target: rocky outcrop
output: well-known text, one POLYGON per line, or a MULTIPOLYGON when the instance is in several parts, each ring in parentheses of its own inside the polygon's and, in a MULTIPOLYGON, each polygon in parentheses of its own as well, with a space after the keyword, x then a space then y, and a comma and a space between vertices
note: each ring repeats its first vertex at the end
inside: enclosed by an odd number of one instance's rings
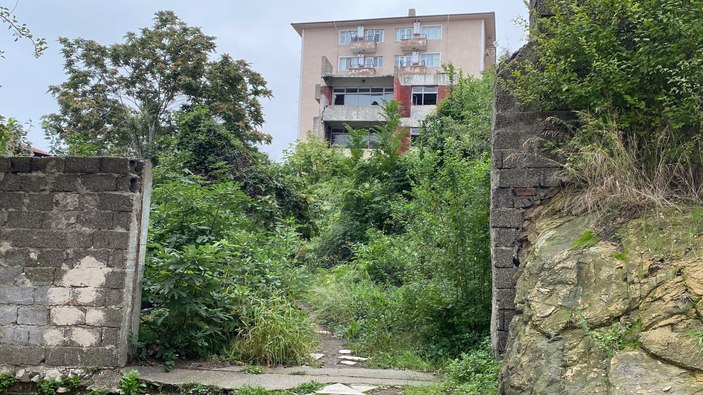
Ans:
POLYGON ((552 214, 544 214, 534 221, 528 234, 529 248, 523 249, 515 299, 517 314, 510 325, 510 338, 500 378, 500 394, 703 394, 703 225, 703 208, 697 207, 645 214, 636 219, 624 221, 617 231, 595 232, 596 217, 562 217, 552 214), (610 233, 608 240, 597 237, 599 233, 610 233))

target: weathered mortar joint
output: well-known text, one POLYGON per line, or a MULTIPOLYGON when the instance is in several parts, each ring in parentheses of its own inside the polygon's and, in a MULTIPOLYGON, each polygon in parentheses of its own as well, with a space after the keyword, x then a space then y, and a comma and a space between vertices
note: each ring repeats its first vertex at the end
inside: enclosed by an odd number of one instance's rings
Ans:
POLYGON ((48 366, 122 366, 127 362, 128 336, 136 331, 140 296, 139 282, 143 265, 143 228, 148 222, 148 204, 150 169, 143 162, 124 158, 58 158, 0 157, 0 294, 0 365, 29 366, 44 364, 48 366))

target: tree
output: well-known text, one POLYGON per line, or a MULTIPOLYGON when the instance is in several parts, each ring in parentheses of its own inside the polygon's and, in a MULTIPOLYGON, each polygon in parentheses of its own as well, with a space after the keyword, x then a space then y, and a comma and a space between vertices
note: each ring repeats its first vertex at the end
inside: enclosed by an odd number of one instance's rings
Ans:
POLYGON ((30 144, 26 137, 26 131, 18 121, 12 118, 5 119, 3 116, 0 116, 0 155, 9 155, 26 156, 31 155, 30 144))
MULTIPOLYGON (((0 22, 4 23, 8 28, 10 30, 15 41, 22 39, 28 40, 34 46, 34 56, 39 57, 47 48, 45 38, 38 38, 33 35, 28 27, 24 24, 19 22, 13 12, 13 11, 6 7, 0 5, 0 22)), ((4 57, 4 51, 0 50, 0 57, 4 57)))
POLYGON ((60 38, 68 80, 48 88, 58 101, 60 112, 46 117, 44 125, 47 133, 52 139, 65 142, 71 154, 105 154, 134 156, 140 158, 152 158, 159 146, 159 137, 174 129, 174 111, 206 106, 213 117, 240 139, 242 143, 251 145, 270 141, 270 136, 258 130, 263 123, 263 115, 259 99, 272 96, 262 76, 250 68, 248 62, 233 59, 225 53, 216 60, 209 60, 216 48, 214 37, 205 35, 199 27, 190 27, 170 11, 159 11, 155 15, 153 28, 142 28, 139 33, 127 32, 125 42, 106 46, 92 40, 60 38))

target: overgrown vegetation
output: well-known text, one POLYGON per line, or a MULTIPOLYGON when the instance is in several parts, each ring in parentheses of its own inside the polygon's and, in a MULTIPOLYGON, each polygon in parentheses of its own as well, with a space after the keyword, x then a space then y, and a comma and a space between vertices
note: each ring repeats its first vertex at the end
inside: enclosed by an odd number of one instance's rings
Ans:
MULTIPOLYGON (((151 159, 155 165, 140 335, 135 341, 141 358, 160 360, 171 370, 179 358, 215 358, 248 364, 287 365, 307 363, 318 339, 301 304, 309 304, 321 321, 349 340, 357 352, 369 355, 371 366, 432 370, 448 365, 453 389, 471 384, 488 392, 496 366, 484 340, 488 334, 491 294, 488 222, 490 129, 493 76, 489 71, 482 78, 466 77, 451 67, 445 70, 452 80, 451 95, 439 104, 437 114, 428 117, 418 140, 411 143, 400 121, 400 105, 394 101, 384 103, 385 121, 370 130, 349 130, 353 138, 347 151, 313 138, 290 149, 283 164, 273 163, 254 146, 270 138, 258 129, 264 123, 259 99, 271 96, 264 80, 243 61, 235 61, 225 55, 212 61, 215 39, 181 21, 171 12, 157 12, 153 27, 126 34, 125 42, 106 46, 87 39, 61 39, 68 80, 50 88, 59 103, 59 112, 44 119, 47 133, 55 139, 55 151, 83 155, 126 155, 151 159), (364 151, 371 133, 378 146, 369 157, 364 151)), ((145 390, 133 371, 121 380, 122 393, 136 394, 145 390)), ((293 394, 315 391, 317 383, 289 392, 293 394)), ((243 388, 237 394, 268 393, 258 388, 243 388)), ((206 393, 210 389, 192 386, 190 393, 206 393)))
MULTIPOLYGON (((427 120, 420 138, 406 154, 398 156, 399 134, 387 132, 397 127, 394 103, 387 107, 386 127, 374 131, 379 137, 379 149, 365 161, 352 141, 349 157, 338 151, 328 151, 312 137, 308 143, 300 143, 287 157, 287 167, 309 187, 311 215, 316 230, 303 257, 310 265, 319 267, 315 284, 308 292, 306 300, 324 323, 353 342, 357 352, 371 355, 370 365, 381 367, 397 367, 429 370, 479 345, 488 333, 490 305, 490 263, 488 225, 490 110, 492 78, 490 74, 480 79, 465 76, 458 80, 449 98, 441 103, 436 114, 427 120)), ((359 142, 367 131, 355 131, 354 139, 359 142)))
POLYGON ((613 211, 620 209, 651 207, 687 199, 699 202, 703 196, 703 131, 702 127, 703 77, 700 66, 703 62, 703 26, 700 22, 703 12, 703 2, 682 0, 650 1, 606 0, 558 0, 549 2, 554 16, 540 19, 532 31, 536 56, 533 60, 524 59, 510 64, 511 75, 502 81, 523 103, 536 102, 545 110, 571 110, 579 113, 577 125, 549 138, 566 163, 565 174, 581 192, 567 204, 578 211, 591 210, 613 211))

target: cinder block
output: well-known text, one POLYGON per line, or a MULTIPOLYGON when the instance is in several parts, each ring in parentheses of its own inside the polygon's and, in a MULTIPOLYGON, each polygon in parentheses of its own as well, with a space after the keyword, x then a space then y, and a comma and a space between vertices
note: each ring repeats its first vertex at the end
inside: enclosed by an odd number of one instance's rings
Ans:
POLYGON ((80 182, 80 178, 78 174, 70 174, 62 173, 55 176, 53 180, 52 187, 52 191, 57 192, 79 192, 81 188, 80 182))
POLYGON ((69 233, 70 235, 65 242, 65 247, 71 249, 82 249, 89 248, 93 246, 93 232, 90 230, 74 230, 69 233))
POLYGON ((34 366, 39 364, 45 359, 45 350, 41 347, 19 347, 11 345, 0 345, 0 354, 3 358, 2 362, 7 365, 26 366, 34 366))
POLYGON ((32 346, 37 346, 48 345, 44 338, 45 333, 51 328, 43 326, 27 326, 28 334, 28 344, 32 346))
POLYGON ((4 286, 0 288, 0 304, 6 304, 29 305, 34 303, 34 288, 11 286, 4 286))
POLYGON ((539 170, 533 169, 501 169, 497 171, 498 187, 505 188, 530 187, 539 187, 542 179, 542 174, 539 170))
POLYGON ((121 289, 108 289, 104 291, 104 307, 122 307, 123 300, 124 296, 123 297, 124 291, 121 289))
POLYGON ((81 350, 80 354, 81 366, 94 366, 115 367, 119 367, 118 350, 113 347, 102 347, 98 348, 92 348, 88 350, 81 350))
POLYGON ((53 283, 55 278, 55 274, 56 268, 52 267, 41 266, 39 267, 24 267, 24 273, 27 279, 35 286, 40 285, 49 285, 53 283))
POLYGON ((17 156, 11 158, 11 172, 16 173, 27 173, 31 171, 31 157, 21 157, 17 156))
POLYGON ((11 158, 9 157, 0 157, 0 173, 9 173, 11 170, 11 158))
POLYGON ((131 229, 133 218, 134 216, 132 212, 114 212, 113 215, 113 219, 111 229, 115 230, 119 230, 128 231, 131 229))
MULTIPOLYGON (((51 213, 44 211, 7 211, 7 220, 5 224, 5 228, 30 229, 45 229, 49 228, 52 217, 51 213)), ((35 247, 41 247, 40 245, 35 247)))
POLYGON ((514 246, 518 238, 520 233, 520 229, 508 228, 491 228, 491 237, 493 245, 497 247, 510 247, 514 246))
POLYGON ((64 171, 67 173, 96 173, 100 171, 100 158, 92 157, 66 157, 65 160, 64 171))
POLYGON ((125 285, 126 279, 126 270, 115 269, 105 274, 105 282, 103 286, 106 288, 117 289, 123 289, 125 285))
POLYGON ((29 193, 24 195, 27 202, 26 209, 29 211, 49 211, 53 210, 54 206, 54 195, 49 193, 29 193))
POLYGON ((18 306, 8 305, 0 305, 0 325, 13 324, 17 322, 17 316, 18 306))
POLYGON ((45 307, 19 307, 18 312, 18 316, 17 320, 18 324, 25 325, 38 325, 36 326, 46 325, 48 322, 49 309, 45 307))
POLYGON ((65 260, 65 250, 57 249, 41 249, 37 255, 36 265, 42 267, 60 267, 64 264, 65 260))
POLYGON ((501 310, 501 314, 502 322, 500 328, 501 330, 508 331, 508 330, 510 323, 515 315, 515 311, 516 310, 512 309, 501 310))
MULTIPOLYGON (((2 194, 2 199, 0 199, 0 210, 5 210, 9 209, 14 210, 22 210, 25 204, 24 200, 27 194, 19 192, 10 192, 2 194)), ((0 178, 8 175, 6 174, 0 174, 0 178)), ((2 186, 0 186, 0 190, 2 190, 2 186)), ((0 183, 2 183, 1 179, 0 183)))
POLYGON ((42 287, 36 289, 35 298, 36 304, 46 306, 50 306, 67 305, 70 300, 70 288, 58 287, 42 287))
POLYGON ((67 258, 66 259, 68 264, 72 267, 82 260, 87 257, 93 258, 99 262, 107 265, 109 260, 109 256, 111 251, 108 249, 86 248, 69 249, 66 253, 67 258))
POLYGON ((16 279, 22 272, 24 268, 17 266, 10 266, 6 267, 0 267, 0 286, 13 285, 16 279))
POLYGON ((84 288, 79 288, 71 289, 70 298, 70 304, 73 305, 82 306, 99 307, 104 305, 105 295, 107 290, 99 288, 91 287, 86 287, 84 288))
POLYGON ((109 230, 113 228, 113 213, 108 211, 92 211, 88 211, 82 212, 78 215, 78 219, 77 221, 79 225, 92 229, 101 230, 109 230))
POLYGON ((42 345, 54 347, 58 347, 65 346, 67 342, 67 332, 69 331, 68 327, 36 327, 42 329, 41 332, 36 332, 30 331, 29 336, 29 344, 34 345, 42 345))
POLYGON ((516 258, 515 256, 514 247, 493 247, 493 253, 492 258, 494 267, 509 268, 516 267, 515 262, 516 258))
POLYGON ((120 344, 120 336, 119 329, 111 328, 103 328, 102 331, 101 346, 113 346, 118 347, 120 344))
POLYGON ((89 174, 81 177, 80 180, 82 185, 87 191, 98 192, 111 191, 115 191, 117 186, 117 176, 110 174, 89 174))
MULTIPOLYGON (((495 307, 501 306, 502 307, 514 306, 515 289, 495 289, 494 292, 495 307)), ((505 328, 507 329, 507 325, 505 328)))
POLYGON ((62 231, 48 230, 34 230, 30 232, 22 232, 15 230, 10 230, 2 229, 1 236, 11 243, 11 245, 18 247, 36 247, 40 246, 46 248, 61 248, 65 247, 65 235, 62 231))
POLYGON ((93 247, 97 248, 124 249, 128 247, 130 233, 126 231, 96 231, 93 235, 93 247))
POLYGON ((62 326, 69 325, 81 325, 85 323, 85 312, 81 308, 69 306, 59 306, 55 307, 52 307, 50 311, 50 322, 53 324, 62 326))
POLYGON ((108 173, 121 175, 125 175, 129 174, 131 170, 130 165, 130 161, 128 158, 108 157, 102 157, 100 165, 100 173, 108 173))
POLYGON ((102 193, 98 194, 97 209, 103 211, 133 211, 134 199, 135 195, 131 193, 121 192, 116 192, 112 193, 102 193))
POLYGON ((62 173, 64 170, 64 158, 45 158, 33 157, 31 161, 31 172, 54 173, 62 173))
POLYGON ((493 281, 495 289, 514 289, 516 282, 515 274, 517 273, 517 268, 493 268, 493 281))
POLYGON ((21 190, 25 192, 48 192, 51 188, 52 180, 42 173, 33 173, 24 175, 20 178, 21 186, 21 190))
POLYGON ((85 348, 88 347, 95 347, 100 346, 101 342, 101 330, 98 328, 74 327, 68 329, 67 333, 68 337, 67 346, 77 346, 85 348))
POLYGON ((495 131, 492 138, 493 150, 518 150, 522 149, 524 144, 526 140, 526 134, 519 131, 515 131, 508 129, 503 130, 495 131))
POLYGON ((114 249, 110 251, 109 262, 108 267, 122 269, 126 268, 127 258, 127 251, 123 249, 114 249))
POLYGON ((5 325, 0 332, 0 343, 8 344, 21 345, 26 345, 28 342, 29 332, 26 327, 15 325, 9 324, 11 325, 5 325))
POLYGON ((495 208, 491 210, 491 227, 514 228, 522 228, 523 220, 523 214, 522 210, 516 209, 499 209, 495 208))
POLYGON ((119 191, 130 192, 135 193, 139 193, 141 190, 142 181, 140 177, 134 175, 130 176, 120 176, 117 181, 117 186, 116 190, 119 191))
POLYGON ((18 174, 8 173, 2 173, 0 176, 0 191, 12 192, 21 191, 21 183, 22 175, 18 174))
POLYGON ((119 328, 124 318, 124 314, 127 314, 127 311, 123 309, 109 308, 86 308, 86 325, 102 327, 106 327, 119 328))
MULTIPOLYGON (((83 348, 75 347, 57 347, 55 348, 51 348, 47 350, 46 359, 45 363, 49 366, 77 366, 81 364, 80 355, 83 348)), ((104 367, 108 365, 100 365, 104 367)))

